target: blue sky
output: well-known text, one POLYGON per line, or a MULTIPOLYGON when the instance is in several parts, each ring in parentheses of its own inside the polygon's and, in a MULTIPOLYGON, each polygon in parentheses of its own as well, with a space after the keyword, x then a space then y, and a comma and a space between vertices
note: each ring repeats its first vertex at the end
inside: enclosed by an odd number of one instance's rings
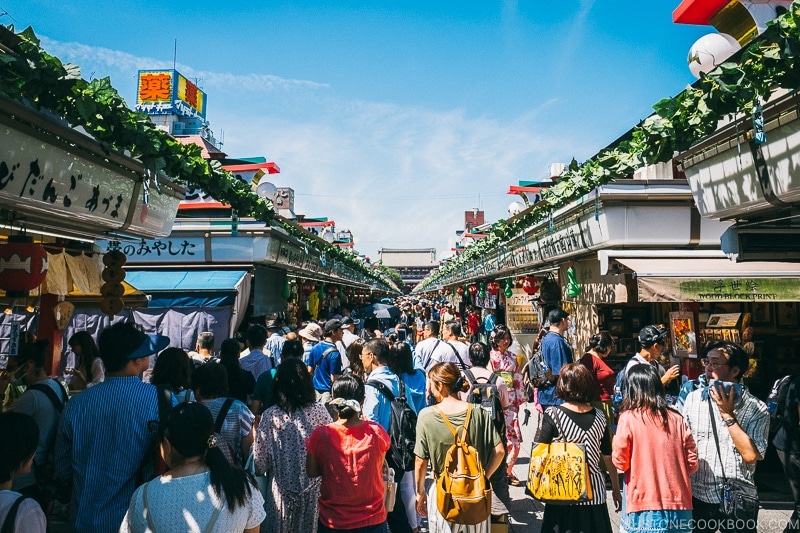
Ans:
POLYGON ((679 0, 569 0, 338 2, 307 1, 157 2, 90 0, 0 0, 1 21, 21 29, 31 25, 49 52, 81 67, 83 78, 108 76, 131 106, 135 103, 137 69, 172 68, 174 43, 177 38, 177 68, 208 93, 207 118, 229 157, 265 156, 283 170, 272 182, 296 189, 296 213, 333 218, 339 228, 353 231, 357 249, 375 259, 378 248, 436 247, 439 257, 448 252, 455 230, 463 228, 463 212, 480 206, 490 221, 507 216, 507 205, 517 199, 504 193, 519 180, 542 179, 550 163, 589 158, 651 113, 653 103, 679 92, 694 80, 686 65, 687 52, 694 41, 714 28, 672 24, 671 15, 679 0))

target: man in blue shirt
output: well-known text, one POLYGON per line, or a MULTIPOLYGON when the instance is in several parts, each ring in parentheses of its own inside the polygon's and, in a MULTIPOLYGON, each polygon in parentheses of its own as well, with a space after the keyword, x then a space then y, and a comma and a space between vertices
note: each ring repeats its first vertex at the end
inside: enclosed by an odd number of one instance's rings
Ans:
POLYGON ((170 340, 165 336, 145 334, 134 323, 117 323, 102 331, 98 344, 101 358, 106 369, 106 380, 76 395, 67 403, 57 435, 56 448, 56 474, 59 479, 72 483, 72 497, 70 515, 72 529, 81 532, 118 532, 135 488, 150 477, 152 470, 152 457, 148 452, 152 451, 156 433, 150 430, 158 427, 159 413, 156 387, 142 382, 139 376, 149 367, 150 355, 165 349, 170 340))
MULTIPOLYGON (((367 342, 362 349, 361 357, 365 372, 369 375, 368 382, 375 381, 383 383, 395 396, 399 396, 399 377, 388 368, 390 352, 389 344, 383 339, 374 339, 367 342)), ((385 395, 381 393, 377 387, 371 386, 365 386, 365 398, 362 410, 365 419, 379 423, 389 434, 391 411, 391 405, 385 395)))
POLYGON ((324 328, 325 338, 310 351, 308 366, 313 377, 312 381, 315 389, 318 402, 325 404, 332 398, 330 394, 332 383, 342 372, 342 365, 341 356, 335 344, 342 339, 344 326, 339 318, 326 321, 324 328))
MULTIPOLYGON (((368 382, 379 382, 387 387, 396 398, 400 393, 398 376, 387 367, 390 356, 390 345, 383 339, 372 339, 365 344, 362 350, 361 357, 365 372, 369 374, 369 378, 365 387, 365 398, 362 410, 365 419, 378 423, 390 434, 391 414, 391 405, 387 397, 375 386, 371 386, 368 382)), ((390 531, 412 531, 406 513, 403 498, 397 498, 394 509, 388 513, 387 520, 390 531)), ((396 480, 400 480, 406 474, 399 470, 395 472, 396 480)))
POLYGON ((280 364, 283 346, 286 340, 283 335, 284 333, 280 319, 271 319, 266 322, 266 328, 269 334, 264 347, 265 351, 270 353, 272 357, 272 361, 275 367, 280 364))
POLYGON ((538 400, 544 410, 549 406, 562 404, 563 400, 557 396, 555 386, 561 369, 564 365, 574 362, 573 350, 562 335, 568 328, 568 313, 558 308, 552 310, 548 313, 549 331, 542 339, 541 344, 542 354, 547 367, 545 372, 551 384, 549 388, 539 388, 538 400))

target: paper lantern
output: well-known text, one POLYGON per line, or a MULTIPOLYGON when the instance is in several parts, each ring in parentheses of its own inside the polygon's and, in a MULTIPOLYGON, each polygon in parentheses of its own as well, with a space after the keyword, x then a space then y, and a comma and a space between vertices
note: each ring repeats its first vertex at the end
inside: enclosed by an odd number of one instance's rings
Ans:
POLYGON ((468 288, 469 294, 473 296, 478 292, 478 288, 477 285, 473 284, 472 284, 468 286, 468 288))
POLYGON ((728 59, 732 55, 741 48, 740 44, 735 38, 728 34, 724 33, 712 33, 704 36, 697 40, 690 49, 687 60, 691 72, 696 78, 700 78, 701 73, 708 73, 728 59))
POLYGON ((458 296, 463 296, 464 294, 464 290, 463 286, 459 286, 458 288, 457 286, 456 292, 458 296))
POLYGON ((15 297, 27 296, 27 292, 39 286, 45 279, 48 268, 47 253, 42 246, 33 243, 31 237, 19 236, 9 236, 8 244, 0 245, 0 288, 6 291, 8 296, 15 297))
POLYGON ((507 279, 506 282, 506 287, 504 291, 504 296, 507 298, 511 298, 513 295, 513 283, 511 279, 507 279))
POLYGON ((567 281, 567 296, 573 298, 579 296, 581 292, 581 290, 576 278, 576 274, 574 269, 571 265, 566 271, 567 281))
POLYGON ((536 277, 532 276, 526 276, 523 280, 522 287, 523 291, 527 294, 532 295, 537 293, 539 289, 539 281, 536 277))
POLYGON ((311 281, 306 281, 301 285, 301 289, 304 294, 308 296, 309 295, 313 292, 315 288, 315 284, 311 281))
POLYGON ((337 296, 339 291, 339 287, 335 285, 329 285, 327 289, 328 294, 332 297, 336 297, 337 296))
POLYGON ((500 284, 496 281, 491 281, 486 285, 486 289, 489 294, 495 295, 499 294, 500 290, 500 284))
POLYGON ((486 297, 486 286, 484 282, 479 283, 478 293, 478 297, 481 299, 485 299, 486 297))

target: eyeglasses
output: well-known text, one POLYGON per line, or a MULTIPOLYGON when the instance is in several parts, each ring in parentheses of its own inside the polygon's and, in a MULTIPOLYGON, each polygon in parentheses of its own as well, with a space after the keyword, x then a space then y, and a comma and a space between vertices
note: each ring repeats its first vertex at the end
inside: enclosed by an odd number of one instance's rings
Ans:
POLYGON ((717 360, 716 361, 712 361, 708 359, 701 359, 701 363, 704 368, 714 368, 724 366, 728 366, 728 363, 717 360))
POLYGON ((373 355, 372 352, 364 351, 361 352, 361 357, 362 359, 366 357, 367 356, 371 356, 373 355))

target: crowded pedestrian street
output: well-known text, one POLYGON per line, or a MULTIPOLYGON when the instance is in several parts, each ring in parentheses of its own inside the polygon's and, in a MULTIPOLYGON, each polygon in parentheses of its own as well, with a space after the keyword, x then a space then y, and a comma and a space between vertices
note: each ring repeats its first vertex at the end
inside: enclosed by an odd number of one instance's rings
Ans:
POLYGON ((28 0, 0 6, 0 533, 618 533, 790 533, 800 529, 800 0, 583 0, 579 2, 256 2, 131 2, 28 0))

